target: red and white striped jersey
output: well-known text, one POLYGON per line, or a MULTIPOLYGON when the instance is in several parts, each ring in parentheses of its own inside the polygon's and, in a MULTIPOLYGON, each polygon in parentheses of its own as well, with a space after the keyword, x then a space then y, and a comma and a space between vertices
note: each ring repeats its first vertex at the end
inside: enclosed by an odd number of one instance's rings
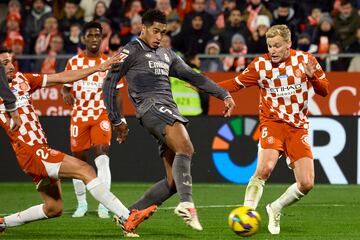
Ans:
POLYGON ((5 111, 5 107, 1 98, 0 103, 0 123, 10 138, 12 145, 18 139, 27 144, 28 145, 33 146, 39 144, 47 144, 47 140, 44 132, 42 128, 32 103, 31 94, 36 90, 46 86, 47 79, 47 75, 35 74, 24 74, 17 72, 13 80, 9 85, 10 89, 17 98, 16 105, 22 121, 22 124, 19 130, 15 132, 11 132, 9 126, 6 125, 6 123, 9 119, 5 111))
MULTIPOLYGON (((98 72, 94 73, 83 79, 78 81, 71 84, 66 84, 67 87, 72 87, 73 94, 75 99, 75 101, 72 112, 72 117, 74 121, 80 120, 84 122, 90 119, 96 120, 106 109, 103 98, 102 86, 107 74, 107 70, 106 72, 98 72)), ((68 60, 66 70, 75 70, 92 67, 100 64, 106 61, 109 57, 102 53, 101 56, 94 58, 89 57, 84 54, 86 53, 81 53, 68 60)), ((118 82, 117 88, 119 89, 124 86, 123 80, 118 82)))
POLYGON ((260 91, 260 98, 259 113, 260 123, 266 120, 279 121, 284 121, 293 126, 299 128, 308 128, 308 101, 309 89, 313 86, 316 93, 323 95, 327 95, 328 82, 324 72, 312 54, 290 49, 290 55, 285 61, 278 64, 272 63, 269 55, 265 54, 254 59, 243 72, 233 79, 219 83, 219 85, 232 91, 238 90, 242 88, 253 86, 258 86, 260 91), (314 79, 308 79, 305 73, 304 63, 308 63, 311 58, 316 64, 316 70, 314 75, 314 79))

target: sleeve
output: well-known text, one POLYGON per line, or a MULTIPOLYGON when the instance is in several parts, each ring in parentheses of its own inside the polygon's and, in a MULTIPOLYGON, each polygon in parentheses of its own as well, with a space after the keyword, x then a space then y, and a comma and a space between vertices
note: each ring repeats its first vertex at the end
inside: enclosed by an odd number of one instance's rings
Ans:
POLYGON ((30 94, 34 92, 38 89, 45 87, 47 83, 47 74, 38 74, 26 73, 28 74, 24 74, 24 75, 28 81, 28 82, 30 86, 30 94))
POLYGON ((5 68, 2 63, 1 65, 0 63, 0 97, 3 99, 6 110, 11 112, 12 111, 16 110, 16 98, 9 88, 9 84, 7 80, 7 77, 5 72, 5 68))
POLYGON ((113 65, 109 71, 103 85, 103 91, 104 101, 108 114, 108 116, 113 125, 117 125, 117 124, 121 123, 121 119, 122 117, 118 111, 116 99, 117 92, 119 92, 117 88, 118 83, 127 72, 131 66, 131 62, 133 58, 129 54, 133 57, 136 53, 130 51, 128 47, 126 47, 121 51, 122 59, 120 62, 113 65))
POLYGON ((224 89, 220 87, 211 80, 205 76, 201 74, 196 72, 189 66, 178 56, 171 50, 171 54, 173 61, 170 67, 170 71, 169 75, 183 80, 187 82, 196 87, 202 91, 207 93, 219 99, 223 100, 230 96, 229 92, 224 89))
POLYGON ((312 59, 316 65, 316 70, 315 70, 313 78, 309 79, 314 89, 315 93, 319 95, 324 97, 328 95, 329 91, 329 82, 327 78, 326 77, 325 73, 320 65, 316 59, 313 55, 309 54, 309 60, 312 59))
POLYGON ((258 58, 254 59, 242 73, 238 75, 234 78, 223 81, 218 83, 220 87, 222 87, 226 89, 231 92, 235 92, 243 88, 247 87, 256 86, 258 85, 259 75, 258 71, 256 70, 255 63, 257 59, 258 58))
MULTIPOLYGON (((72 67, 71 60, 70 58, 67 62, 65 69, 65 71, 73 70, 72 69, 72 67)), ((67 83, 65 84, 63 85, 70 88, 74 85, 72 83, 67 83)))

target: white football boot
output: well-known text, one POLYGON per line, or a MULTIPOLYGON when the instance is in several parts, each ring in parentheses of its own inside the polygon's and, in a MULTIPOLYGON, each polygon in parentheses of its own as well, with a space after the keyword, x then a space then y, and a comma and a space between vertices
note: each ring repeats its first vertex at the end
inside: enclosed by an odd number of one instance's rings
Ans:
POLYGON ((200 223, 198 218, 196 209, 193 202, 180 202, 176 208, 175 207, 174 213, 183 219, 187 225, 194 229, 194 230, 201 231, 203 230, 203 228, 200 223))
POLYGON ((109 212, 107 208, 101 204, 99 204, 98 209, 98 214, 99 218, 101 218, 105 219, 110 218, 109 212))
POLYGON ((84 203, 79 203, 77 208, 75 212, 73 213, 72 217, 75 218, 84 217, 86 214, 88 209, 88 205, 84 203))
POLYGON ((273 208, 272 209, 270 204, 269 203, 266 207, 266 211, 268 215, 269 219, 268 225, 268 229, 270 233, 275 235, 280 233, 280 222, 281 212, 279 211, 275 211, 273 208))

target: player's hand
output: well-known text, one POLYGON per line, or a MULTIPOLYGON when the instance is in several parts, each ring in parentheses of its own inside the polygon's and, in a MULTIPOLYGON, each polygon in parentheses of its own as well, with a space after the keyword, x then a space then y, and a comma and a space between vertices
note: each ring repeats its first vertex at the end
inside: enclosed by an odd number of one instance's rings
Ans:
POLYGON ((99 66, 98 64, 99 70, 97 71, 103 72, 109 70, 113 64, 118 63, 128 55, 126 55, 122 54, 118 53, 114 55, 106 61, 102 63, 99 66))
POLYGON ((224 117, 230 117, 232 113, 232 112, 236 105, 232 97, 230 96, 224 99, 225 109, 223 113, 224 115, 224 117))
POLYGON ((127 123, 123 122, 120 125, 114 126, 114 131, 115 131, 117 135, 116 140, 119 144, 123 143, 127 138, 129 130, 128 127, 127 123))
POLYGON ((8 115, 11 117, 6 121, 6 125, 9 126, 11 131, 13 132, 19 130, 19 129, 21 126, 22 122, 20 116, 18 112, 18 110, 14 110, 16 111, 8 112, 8 115))
POLYGON ((304 68, 305 72, 305 73, 309 79, 310 79, 314 78, 314 74, 316 70, 316 62, 314 58, 309 58, 309 59, 308 63, 303 63, 304 68))
POLYGON ((72 106, 73 106, 75 101, 73 95, 71 93, 67 92, 62 92, 62 96, 65 103, 66 104, 72 106))

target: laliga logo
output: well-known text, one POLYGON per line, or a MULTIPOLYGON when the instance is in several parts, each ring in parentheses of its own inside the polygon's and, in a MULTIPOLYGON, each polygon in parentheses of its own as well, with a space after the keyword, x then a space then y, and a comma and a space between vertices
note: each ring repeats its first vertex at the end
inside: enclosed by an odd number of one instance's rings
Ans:
POLYGON ((260 135, 260 133, 257 121, 251 118, 236 118, 221 126, 213 140, 212 147, 212 157, 215 167, 222 176, 229 181, 240 184, 246 184, 255 171, 258 158, 257 157, 257 151, 251 151, 251 154, 245 154, 240 151, 240 156, 236 155, 236 159, 231 159, 235 157, 231 153, 239 149, 243 151, 247 150, 242 148, 242 143, 250 143, 251 148, 257 149, 257 145, 260 135), (254 159, 249 163, 244 159, 249 157, 249 155, 254 159))

